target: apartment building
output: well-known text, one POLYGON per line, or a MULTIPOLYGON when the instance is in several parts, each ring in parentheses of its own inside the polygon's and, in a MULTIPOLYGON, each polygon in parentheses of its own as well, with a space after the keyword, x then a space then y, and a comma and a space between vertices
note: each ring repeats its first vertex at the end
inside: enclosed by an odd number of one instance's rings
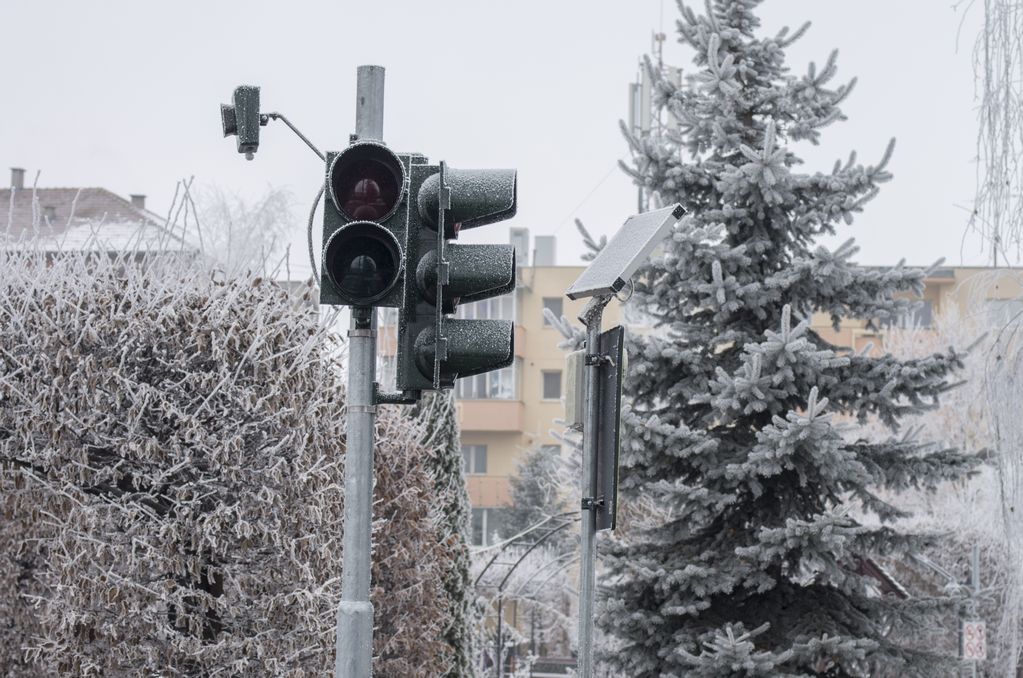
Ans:
MULTIPOLYGON (((954 318, 956 323, 965 323, 981 332, 986 328, 996 326, 1023 312, 1023 268, 964 267, 940 267, 927 276, 921 302, 909 316, 898 321, 925 329, 931 328, 939 317, 954 318)), ((860 351, 872 345, 874 353, 883 351, 885 323, 880 327, 867 327, 866 321, 857 319, 843 319, 837 331, 832 327, 830 317, 817 312, 811 321, 813 329, 824 339, 834 344, 860 351)))
MULTIPOLYGON (((527 229, 512 228, 512 240, 517 252, 517 284, 515 293, 458 307, 457 317, 514 321, 514 364, 501 370, 456 381, 455 392, 460 421, 463 461, 473 514, 473 542, 478 545, 490 544, 502 526, 502 511, 510 502, 510 481, 523 454, 532 448, 547 447, 560 452, 560 442, 551 434, 563 412, 565 354, 558 346, 563 336, 545 320, 544 308, 575 321, 587 300, 571 301, 563 294, 586 266, 556 266, 554 237, 536 237, 531 252, 527 229)), ((926 279, 922 303, 902 322, 928 328, 940 314, 955 313, 959 320, 983 327, 1023 311, 1023 269, 995 269, 979 267, 944 267, 932 271, 926 279)), ((844 319, 836 332, 828 316, 818 313, 812 318, 812 327, 822 338, 836 345, 862 351, 869 343, 875 352, 883 351, 883 328, 868 327, 864 320, 844 319)), ((613 301, 605 310, 604 327, 610 327, 623 321, 623 305, 613 301)), ((393 341, 383 329, 381 355, 393 355, 393 341)), ((632 332, 645 330, 641 327, 631 327, 632 332)))
MULTIPOLYGON (((586 300, 572 301, 564 297, 564 290, 579 276, 585 266, 555 266, 553 239, 538 237, 531 265, 519 267, 519 282, 514 296, 490 300, 463 307, 458 314, 463 317, 511 319, 515 322, 515 363, 505 370, 458 382, 456 392, 462 430, 462 450, 473 513, 473 541, 477 544, 488 544, 501 526, 501 510, 510 502, 509 483, 520 457, 526 450, 540 446, 560 447, 551 433, 555 421, 563 416, 564 352, 557 347, 563 337, 544 320, 543 308, 575 320, 586 300)), ((969 322, 982 329, 1023 312, 1023 269, 997 269, 981 267, 942 267, 931 272, 926 279, 922 301, 909 316, 898 321, 929 329, 940 314, 954 314, 958 322, 969 322)), ((814 331, 835 345, 861 350, 871 343, 875 352, 884 351, 884 327, 869 328, 864 320, 844 319, 836 332, 828 316, 816 313, 811 322, 814 331)), ((623 306, 613 301, 604 313, 605 328, 623 322, 623 306)), ((631 326, 633 333, 645 329, 631 326)))

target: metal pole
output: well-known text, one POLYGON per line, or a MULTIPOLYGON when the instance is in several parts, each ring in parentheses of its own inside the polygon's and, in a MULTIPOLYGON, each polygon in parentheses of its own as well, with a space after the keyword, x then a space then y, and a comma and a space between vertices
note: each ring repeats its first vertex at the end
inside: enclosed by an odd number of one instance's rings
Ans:
MULTIPOLYGON (((974 597, 973 610, 974 619, 979 617, 979 612, 976 605, 976 601, 979 597, 980 591, 980 548, 978 543, 973 546, 971 557, 971 583, 974 597)), ((971 663, 971 670, 972 678, 977 678, 978 674, 978 661, 974 659, 971 663)))
POLYGON ((362 65, 357 68, 356 136, 360 139, 383 140, 383 122, 385 71, 384 67, 372 65, 362 65))
POLYGON ((502 632, 503 612, 503 596, 500 592, 498 597, 497 614, 496 649, 496 674, 497 678, 502 678, 503 674, 502 656, 503 644, 502 632))
MULTIPOLYGON (((374 428, 375 413, 374 396, 376 337, 376 314, 374 310, 353 308, 349 335, 347 438, 342 576, 342 592, 337 618, 335 678, 368 678, 372 675, 373 609, 369 596, 370 590, 374 428)), ((383 126, 383 96, 384 68, 377 66, 359 66, 355 129, 360 138, 381 139, 383 126)))
POLYGON ((536 657, 536 641, 535 637, 536 615, 536 603, 534 600, 531 609, 530 644, 529 677, 533 678, 533 667, 536 657))
MULTIPOLYGON (((595 580, 596 495, 596 463, 597 431, 599 415, 597 397, 599 374, 599 361, 588 359, 585 399, 585 420, 583 432, 583 455, 581 489, 583 499, 582 514, 579 604, 578 677, 583 678, 593 678, 593 615, 595 580)), ((593 297, 580 316, 587 328, 586 351, 587 357, 597 355, 603 309, 611 297, 593 297)))

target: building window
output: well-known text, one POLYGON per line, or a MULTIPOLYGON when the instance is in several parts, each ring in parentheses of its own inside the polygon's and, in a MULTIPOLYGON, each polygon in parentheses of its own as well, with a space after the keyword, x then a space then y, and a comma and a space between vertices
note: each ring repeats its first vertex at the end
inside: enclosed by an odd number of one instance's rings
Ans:
POLYGON ((464 400, 479 399, 491 399, 514 400, 518 398, 518 375, 521 368, 520 361, 516 360, 511 366, 492 372, 456 380, 455 387, 456 398, 464 400))
POLYGON ((485 474, 487 471, 487 445, 462 445, 463 471, 467 474, 485 474))
POLYGON ((471 537, 473 546, 489 546, 499 541, 502 537, 505 519, 504 509, 496 508, 473 508, 472 513, 471 537))
POLYGON ((930 299, 929 300, 915 301, 912 308, 894 319, 889 318, 881 321, 880 324, 883 328, 897 327, 895 328, 931 328, 933 321, 933 303, 930 299))
POLYGON ((555 400, 561 398, 562 373, 559 369, 555 371, 542 371, 542 398, 546 400, 555 400))
POLYGON ((560 456, 561 452, 561 445, 556 445, 547 444, 540 446, 542 453, 547 456, 554 457, 560 456))
MULTIPOLYGON (((550 309, 553 314, 559 319, 563 314, 563 299, 560 297, 544 297, 542 300, 543 309, 550 309)), ((547 327, 551 326, 551 322, 547 319, 546 314, 543 314, 543 325, 547 327)))
POLYGON ((484 319, 515 320, 515 294, 506 294, 493 298, 460 305, 456 307, 456 317, 464 319, 484 319))

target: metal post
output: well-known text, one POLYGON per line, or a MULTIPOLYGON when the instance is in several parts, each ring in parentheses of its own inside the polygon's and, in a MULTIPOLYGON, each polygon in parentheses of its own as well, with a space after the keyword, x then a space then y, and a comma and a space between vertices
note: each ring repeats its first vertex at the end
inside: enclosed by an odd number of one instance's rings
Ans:
POLYGON ((535 628, 536 624, 536 603, 534 599, 531 609, 530 642, 529 676, 532 678, 533 674, 533 666, 537 655, 536 650, 535 628))
POLYGON ((359 139, 368 139, 383 140, 383 122, 385 69, 381 66, 369 65, 365 65, 357 67, 356 134, 359 139))
POLYGON ((503 594, 499 593, 498 599, 497 612, 496 647, 496 674, 497 678, 502 678, 503 674, 503 665, 502 661, 503 649, 502 625, 503 619, 503 594))
MULTIPOLYGON (((597 482, 596 473, 597 430, 599 417, 597 397, 600 362, 588 359, 585 398, 585 419, 583 433, 583 454, 581 492, 583 498, 582 515, 579 603, 578 676, 582 678, 593 678, 593 615, 595 580, 595 554, 597 482)), ((587 329, 586 349, 587 357, 597 354, 603 310, 611 296, 596 296, 591 299, 580 316, 587 329)))
MULTIPOLYGON (((975 602, 979 599, 980 589, 980 548, 978 543, 973 546, 971 557, 971 584, 974 598, 973 609, 974 618, 978 618, 980 613, 975 602)), ((971 670, 972 678, 977 678, 978 674, 978 661, 974 659, 971 663, 971 670)))
MULTIPOLYGON (((372 672, 373 608, 369 596, 370 591, 374 429, 375 419, 374 390, 376 350, 376 314, 373 309, 353 309, 349 337, 347 444, 345 467, 345 497, 341 603, 338 607, 335 672, 336 678, 369 678, 372 672)), ((377 66, 359 66, 355 129, 360 138, 381 139, 383 126, 383 94, 384 68, 377 66)))

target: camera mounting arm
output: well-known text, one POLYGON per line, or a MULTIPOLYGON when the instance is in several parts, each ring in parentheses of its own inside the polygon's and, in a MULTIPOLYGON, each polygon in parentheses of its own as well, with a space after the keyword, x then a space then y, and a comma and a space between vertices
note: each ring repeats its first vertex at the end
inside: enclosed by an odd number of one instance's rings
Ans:
POLYGON ((224 136, 237 136, 238 153, 244 153, 247 160, 252 160, 259 145, 259 128, 267 125, 270 120, 282 120, 318 157, 321 161, 325 161, 325 155, 280 112, 259 113, 259 86, 241 85, 234 90, 231 104, 221 104, 222 129, 224 136))

